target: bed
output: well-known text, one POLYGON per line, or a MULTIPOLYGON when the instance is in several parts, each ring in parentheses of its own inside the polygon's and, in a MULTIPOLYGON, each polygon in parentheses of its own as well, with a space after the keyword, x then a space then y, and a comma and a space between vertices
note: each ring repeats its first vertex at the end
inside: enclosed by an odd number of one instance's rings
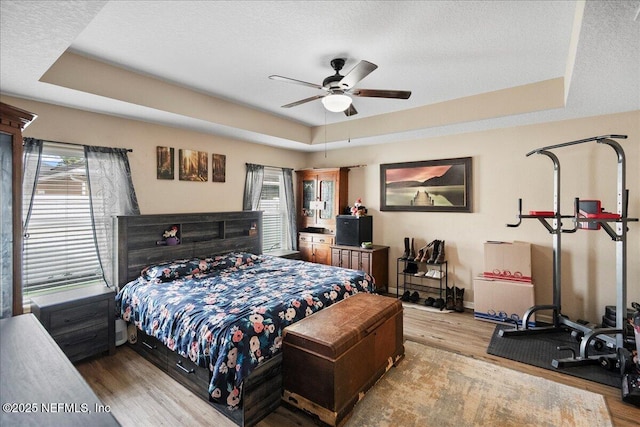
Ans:
POLYGON ((253 425, 279 405, 281 386, 280 371, 282 332, 285 327, 351 295, 374 291, 373 279, 364 272, 287 259, 261 254, 260 228, 262 224, 261 212, 244 212, 168 215, 146 215, 118 218, 119 274, 119 291, 116 297, 116 314, 135 327, 136 333, 130 339, 139 352, 161 368, 165 369, 193 391, 240 425, 253 425), (166 229, 174 228, 180 243, 171 247, 158 238, 166 229))

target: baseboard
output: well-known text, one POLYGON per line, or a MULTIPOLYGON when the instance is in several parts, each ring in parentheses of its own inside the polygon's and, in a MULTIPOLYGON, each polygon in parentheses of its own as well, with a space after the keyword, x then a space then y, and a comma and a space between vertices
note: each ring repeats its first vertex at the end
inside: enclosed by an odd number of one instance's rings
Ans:
MULTIPOLYGON (((537 321, 546 323, 553 324, 553 319, 551 315, 539 314, 537 311, 536 316, 537 321)), ((463 301, 463 305, 466 310, 473 312, 474 310, 474 301, 463 301)), ((398 295, 397 288, 393 287, 388 287, 388 295, 398 295)))

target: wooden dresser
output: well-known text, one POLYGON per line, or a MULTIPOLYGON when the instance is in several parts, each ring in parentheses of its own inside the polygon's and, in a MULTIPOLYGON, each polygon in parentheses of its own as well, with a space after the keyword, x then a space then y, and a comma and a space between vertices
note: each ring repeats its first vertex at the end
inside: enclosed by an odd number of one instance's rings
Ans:
POLYGON ((115 351, 115 292, 104 285, 96 285, 58 292, 32 298, 31 311, 39 320, 69 359, 73 362, 107 351, 112 355, 115 351))
POLYGON ((388 258, 389 246, 375 245, 368 249, 351 246, 341 246, 335 245, 331 247, 331 265, 351 269, 364 271, 375 278, 376 293, 387 293, 389 280, 388 267, 389 262, 388 258))
POLYGON ((31 313, 0 320, 0 398, 2 405, 0 416, 0 425, 7 426, 116 426, 120 425, 110 412, 110 408, 103 404, 51 337, 31 313))

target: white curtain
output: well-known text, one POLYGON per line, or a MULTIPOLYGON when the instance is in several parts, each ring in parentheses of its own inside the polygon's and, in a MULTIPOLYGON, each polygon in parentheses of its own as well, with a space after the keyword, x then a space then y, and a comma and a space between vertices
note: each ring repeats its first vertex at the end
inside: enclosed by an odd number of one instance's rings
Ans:
POLYGON ((261 197, 264 177, 264 166, 261 165, 246 163, 246 176, 244 193, 243 204, 243 210, 258 210, 261 197))
POLYGON ((282 172, 283 174, 283 181, 285 193, 285 198, 287 217, 287 225, 286 230, 287 234, 286 238, 288 249, 297 250, 297 227, 296 220, 297 222, 293 186, 293 169, 283 168, 282 172))
POLYGON ((91 201, 91 212, 93 223, 94 235, 98 257, 106 283, 111 287, 115 285, 116 271, 115 273, 116 261, 115 226, 116 216, 123 215, 136 215, 140 214, 139 208, 132 180, 126 149, 86 146, 84 147, 87 164, 87 177, 91 201))
POLYGON ((42 140, 31 138, 24 138, 23 141, 23 230, 27 230, 32 208, 33 200, 40 170, 43 144, 42 140))

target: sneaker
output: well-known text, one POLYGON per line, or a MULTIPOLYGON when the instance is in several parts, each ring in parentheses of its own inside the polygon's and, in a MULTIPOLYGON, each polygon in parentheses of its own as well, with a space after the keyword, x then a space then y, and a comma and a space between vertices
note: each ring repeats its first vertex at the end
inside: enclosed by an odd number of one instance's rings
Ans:
POLYGON ((410 301, 410 295, 411 295, 409 291, 408 290, 404 292, 401 298, 401 300, 406 302, 410 301))
POLYGON ((414 302, 418 302, 420 298, 419 293, 416 291, 414 291, 410 296, 410 301, 416 303, 414 302))

